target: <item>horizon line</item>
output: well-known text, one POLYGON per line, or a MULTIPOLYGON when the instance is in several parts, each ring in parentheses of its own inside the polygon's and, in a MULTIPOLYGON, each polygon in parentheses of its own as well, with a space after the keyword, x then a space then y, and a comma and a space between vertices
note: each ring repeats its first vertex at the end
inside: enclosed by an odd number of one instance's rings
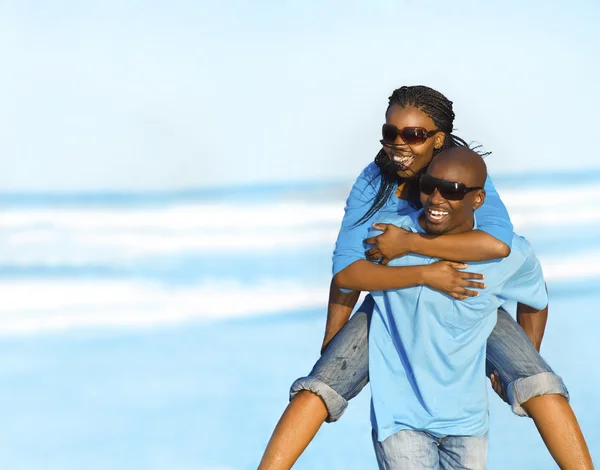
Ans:
MULTIPOLYGON (((245 202, 275 195, 282 197, 289 196, 298 191, 314 192, 313 196, 323 196, 323 192, 334 194, 349 190, 354 180, 334 179, 317 179, 280 182, 270 181, 212 186, 192 186, 177 188, 151 188, 145 189, 129 188, 53 189, 30 190, 32 189, 0 191, 0 207, 29 207, 95 205, 120 205, 142 206, 161 203, 166 204, 181 202, 205 201, 213 198, 220 201, 243 197, 245 202)), ((600 179, 600 168, 596 169, 579 169, 575 171, 543 171, 494 174, 492 178, 496 186, 521 186, 527 183, 533 187, 539 187, 546 183, 578 184, 591 182, 600 179), (571 178, 578 180, 570 182, 571 178)))

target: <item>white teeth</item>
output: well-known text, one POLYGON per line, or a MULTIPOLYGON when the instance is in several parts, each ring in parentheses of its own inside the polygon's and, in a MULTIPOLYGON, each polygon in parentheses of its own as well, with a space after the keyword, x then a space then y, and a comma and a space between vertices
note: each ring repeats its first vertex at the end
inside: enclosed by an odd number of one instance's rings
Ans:
POLYGON ((393 159, 395 162, 405 166, 410 164, 413 160, 413 157, 404 157, 394 156, 393 159))
POLYGON ((448 215, 448 212, 439 210, 431 210, 430 208, 429 213, 430 217, 435 220, 440 220, 447 215, 448 215))

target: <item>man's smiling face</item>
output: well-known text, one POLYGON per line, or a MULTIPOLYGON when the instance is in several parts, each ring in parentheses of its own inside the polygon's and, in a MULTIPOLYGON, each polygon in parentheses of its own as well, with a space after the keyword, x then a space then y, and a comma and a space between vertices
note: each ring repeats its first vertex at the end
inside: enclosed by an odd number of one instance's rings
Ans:
MULTIPOLYGON (((444 197, 443 182, 462 183, 469 188, 484 186, 486 175, 485 164, 480 156, 466 147, 456 147, 444 151, 434 158, 429 167, 427 173, 431 177, 427 182, 431 186, 436 186, 430 195, 422 191, 420 196, 424 211, 421 223, 423 227, 428 233, 437 234, 451 234, 464 232, 472 229, 474 221, 474 211, 483 204, 486 192, 482 189, 473 190, 459 195, 463 198, 457 200, 453 197, 444 197)), ((426 188, 423 183, 421 188, 426 188)))

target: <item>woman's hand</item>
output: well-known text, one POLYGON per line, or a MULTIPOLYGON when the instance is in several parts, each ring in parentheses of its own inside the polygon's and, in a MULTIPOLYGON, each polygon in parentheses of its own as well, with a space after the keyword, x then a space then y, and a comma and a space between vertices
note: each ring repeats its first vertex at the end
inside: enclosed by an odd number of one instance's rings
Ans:
POLYGON ((387 265, 390 260, 404 256, 410 252, 408 243, 414 234, 392 224, 374 224, 372 228, 384 232, 377 236, 366 239, 365 243, 375 245, 365 253, 367 258, 372 261, 381 260, 380 264, 387 265))
POLYGON ((472 280, 476 279, 480 280, 484 279, 484 275, 477 273, 470 273, 461 270, 469 267, 466 264, 443 260, 424 267, 425 271, 424 284, 433 289, 448 295, 458 300, 464 300, 470 297, 479 295, 479 293, 467 288, 474 288, 483 289, 486 287, 484 283, 472 280))

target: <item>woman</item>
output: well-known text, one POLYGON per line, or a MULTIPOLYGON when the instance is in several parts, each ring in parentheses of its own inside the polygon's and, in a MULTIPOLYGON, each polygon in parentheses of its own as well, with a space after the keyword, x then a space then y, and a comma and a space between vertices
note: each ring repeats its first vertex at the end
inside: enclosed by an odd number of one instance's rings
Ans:
MULTIPOLYGON (((370 295, 352 318, 348 319, 361 291, 387 290, 406 285, 406 278, 416 285, 423 284, 461 300, 478 293, 471 289, 484 287, 478 276, 460 270, 467 265, 445 261, 432 264, 422 279, 408 268, 386 266, 388 260, 411 252, 445 260, 478 261, 508 256, 513 229, 507 213, 490 181, 486 181, 486 203, 477 212, 478 229, 467 233, 429 238, 385 226, 377 226, 385 232, 375 239, 366 240, 375 245, 369 252, 370 257, 381 260, 379 264, 366 260, 363 242, 372 224, 384 216, 406 214, 419 208, 417 179, 437 153, 449 147, 468 145, 452 134, 454 115, 451 101, 438 92, 423 85, 396 89, 390 98, 383 130, 382 150, 358 178, 349 196, 333 259, 334 278, 331 283, 327 322, 322 354, 308 377, 298 379, 292 386, 290 403, 280 420, 266 449, 258 470, 290 468, 312 439, 324 421, 336 421, 344 411, 348 400, 360 392, 368 380, 367 332, 373 305, 370 295)), ((520 315, 521 323, 528 334, 503 310, 498 310, 498 323, 488 341, 487 352, 487 368, 495 390, 509 402, 516 414, 532 417, 551 454, 561 468, 583 469, 592 468, 591 459, 576 419, 568 403, 568 393, 562 381, 538 354, 545 318, 533 319, 520 315)))

